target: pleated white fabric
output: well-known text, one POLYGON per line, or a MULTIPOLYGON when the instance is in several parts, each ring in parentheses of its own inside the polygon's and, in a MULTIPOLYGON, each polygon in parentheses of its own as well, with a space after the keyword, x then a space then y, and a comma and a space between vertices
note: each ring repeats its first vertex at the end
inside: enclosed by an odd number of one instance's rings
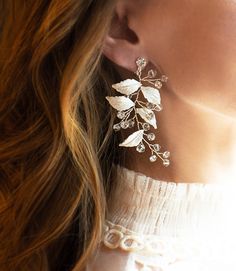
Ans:
POLYGON ((104 234, 100 246, 89 262, 86 271, 166 271, 190 271, 199 270, 203 271, 236 270, 236 236, 235 232, 236 226, 236 194, 234 185, 193 183, 177 183, 154 179, 139 173, 118 165, 114 165, 117 175, 116 186, 107 205, 109 209, 104 227, 104 234))

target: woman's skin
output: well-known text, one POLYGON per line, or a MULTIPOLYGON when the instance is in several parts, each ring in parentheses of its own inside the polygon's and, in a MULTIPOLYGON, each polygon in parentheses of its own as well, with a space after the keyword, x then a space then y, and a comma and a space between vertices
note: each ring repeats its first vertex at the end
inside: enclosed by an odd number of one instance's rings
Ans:
POLYGON ((116 15, 104 45, 104 54, 111 60, 118 65, 124 79, 134 78, 133 73, 136 69, 135 60, 140 56, 147 58, 153 66, 160 67, 169 78, 169 82, 160 91, 162 99, 163 110, 156 115, 158 123, 158 130, 153 130, 157 136, 157 141, 163 149, 171 151, 171 166, 164 168, 159 158, 155 163, 149 162, 150 151, 140 154, 134 148, 127 148, 125 166, 129 168, 143 173, 154 178, 178 182, 198 182, 211 183, 215 182, 236 181, 236 1, 230 0, 128 0, 118 0, 116 15))

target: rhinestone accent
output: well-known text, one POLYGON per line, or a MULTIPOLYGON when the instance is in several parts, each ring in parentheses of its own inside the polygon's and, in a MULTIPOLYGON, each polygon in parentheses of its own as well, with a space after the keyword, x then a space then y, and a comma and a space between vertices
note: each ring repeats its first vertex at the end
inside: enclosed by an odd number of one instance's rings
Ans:
POLYGON ((129 123, 126 121, 122 121, 120 124, 121 128, 123 129, 127 129, 129 127, 129 123))
POLYGON ((118 111, 117 116, 119 119, 123 119, 125 116, 125 112, 121 111, 118 111))
POLYGON ((114 124, 113 127, 114 131, 117 131, 115 132, 120 131, 121 127, 120 128, 120 124, 114 124))
POLYGON ((157 160, 157 156, 155 155, 151 155, 153 156, 150 156, 149 160, 152 162, 155 162, 157 160))
POLYGON ((148 123, 144 123, 142 126, 144 130, 145 131, 151 130, 150 129, 150 125, 148 123))
POLYGON ((170 161, 168 159, 164 159, 163 164, 166 168, 167 167, 170 165, 170 161))
POLYGON ((139 57, 136 61, 137 66, 142 69, 144 69, 146 67, 147 63, 146 59, 142 57, 139 57))
POLYGON ((167 82, 168 81, 168 77, 166 75, 162 75, 161 80, 163 82, 167 82))
POLYGON ((140 143, 136 148, 137 152, 141 153, 145 152, 145 148, 144 144, 140 143))
POLYGON ((158 144, 154 144, 153 146, 154 150, 158 152, 159 150, 160 152, 161 146, 158 144))
POLYGON ((135 124, 135 121, 131 119, 131 120, 128 121, 129 128, 133 128, 135 124))
POLYGON ((153 133, 151 133, 147 135, 147 139, 150 141, 154 141, 155 139, 155 134, 153 133))
POLYGON ((169 151, 165 151, 163 154, 164 159, 165 158, 169 158, 170 156, 170 152, 169 151))
POLYGON ((155 83, 155 87, 159 89, 162 87, 162 83, 160 81, 156 81, 155 83))

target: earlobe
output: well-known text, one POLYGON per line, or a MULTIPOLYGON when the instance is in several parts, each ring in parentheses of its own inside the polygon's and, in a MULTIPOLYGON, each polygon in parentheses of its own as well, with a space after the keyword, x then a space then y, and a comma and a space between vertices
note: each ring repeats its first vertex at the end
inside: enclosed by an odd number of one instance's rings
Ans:
POLYGON ((123 12, 120 16, 118 12, 114 15, 109 32, 105 38, 103 48, 103 54, 110 60, 117 65, 125 69, 133 72, 136 70, 136 66, 135 61, 139 56, 143 56, 147 58, 140 45, 138 34, 133 31, 129 26, 128 21, 128 15, 123 12))

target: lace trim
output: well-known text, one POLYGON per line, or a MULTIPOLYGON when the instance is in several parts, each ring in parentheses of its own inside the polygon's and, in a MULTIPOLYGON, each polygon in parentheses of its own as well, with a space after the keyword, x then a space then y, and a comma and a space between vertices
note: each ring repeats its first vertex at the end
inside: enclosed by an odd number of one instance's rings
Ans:
POLYGON ((149 255, 156 254, 162 256, 167 255, 174 255, 182 258, 201 253, 203 249, 197 249, 202 247, 202 242, 198 240, 194 240, 194 245, 192 248, 192 252, 189 248, 189 244, 186 240, 181 238, 163 237, 155 235, 143 235, 132 231, 120 225, 114 224, 106 219, 104 227, 104 232, 103 241, 104 245, 111 249, 119 248, 125 251, 134 252, 141 252, 149 255))
MULTIPOLYGON (((201 270, 205 270, 203 267, 213 263, 220 258, 224 259, 228 262, 232 261, 227 253, 229 251, 229 244, 222 245, 221 243, 220 248, 216 246, 214 242, 210 243, 206 240, 201 240, 198 235, 190 240, 186 238, 151 235, 144 235, 130 230, 120 225, 115 224, 108 220, 106 220, 104 226, 103 242, 105 246, 111 249, 120 249, 129 252, 135 252, 130 255, 134 257, 134 261, 140 269, 137 270, 153 270, 157 267, 164 271, 168 266, 187 261, 195 262, 201 265, 201 270)), ((232 251, 235 251, 235 243, 234 246, 232 251)))

